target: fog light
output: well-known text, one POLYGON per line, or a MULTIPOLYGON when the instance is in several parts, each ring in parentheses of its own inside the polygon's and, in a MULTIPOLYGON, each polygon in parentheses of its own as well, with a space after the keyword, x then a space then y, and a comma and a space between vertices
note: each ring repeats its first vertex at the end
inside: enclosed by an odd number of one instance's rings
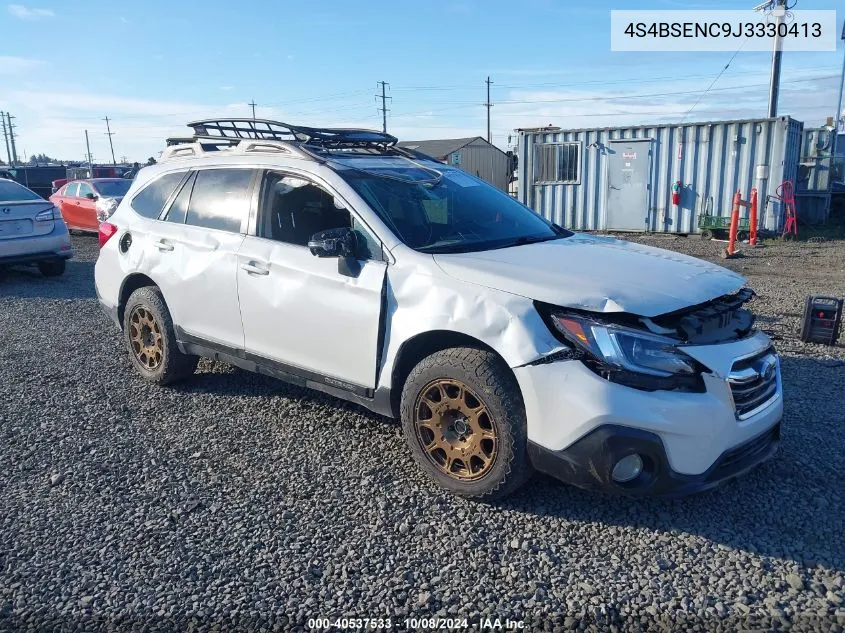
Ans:
POLYGON ((619 460, 613 468, 612 473, 613 480, 618 483, 625 483, 633 480, 642 472, 643 464, 641 457, 637 454, 631 454, 619 460))

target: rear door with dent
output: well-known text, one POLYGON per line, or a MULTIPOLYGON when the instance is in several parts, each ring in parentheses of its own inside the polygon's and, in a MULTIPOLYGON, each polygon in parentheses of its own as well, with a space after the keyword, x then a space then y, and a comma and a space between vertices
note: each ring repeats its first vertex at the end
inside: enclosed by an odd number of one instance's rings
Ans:
POLYGON ((150 269, 150 276, 159 283, 179 332, 179 339, 211 344, 226 351, 237 352, 243 350, 244 340, 237 293, 237 253, 247 228, 251 193, 257 170, 247 167, 213 167, 192 172, 182 184, 159 221, 151 229, 149 250, 157 262, 150 269))

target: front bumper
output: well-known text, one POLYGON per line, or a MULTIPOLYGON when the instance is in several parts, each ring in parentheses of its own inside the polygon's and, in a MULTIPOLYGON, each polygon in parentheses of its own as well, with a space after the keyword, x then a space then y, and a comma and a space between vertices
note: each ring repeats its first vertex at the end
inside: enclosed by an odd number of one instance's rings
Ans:
POLYGON ((527 419, 531 458, 538 469, 580 486, 631 494, 683 494, 712 487, 725 480, 739 475, 770 456, 777 448, 777 437, 772 437, 763 451, 742 452, 768 433, 775 434, 783 415, 782 384, 779 363, 774 364, 776 387, 773 397, 747 415, 738 413, 729 379, 735 363, 766 351, 772 343, 762 332, 730 343, 685 349, 711 371, 702 375, 706 391, 700 394, 671 391, 644 391, 607 381, 594 373, 580 361, 569 360, 516 367, 514 372, 523 394, 527 419), (647 478, 637 480, 639 487, 613 483, 610 474, 619 457, 639 451, 653 469, 647 478))
POLYGON ((528 448, 529 456, 535 468, 558 479, 588 490, 635 495, 660 496, 683 496, 708 490, 740 476, 772 457, 777 451, 780 441, 780 421, 772 428, 744 443, 725 451, 705 472, 695 475, 677 473, 669 465, 664 446, 658 435, 632 428, 609 425, 600 427, 563 451, 552 451, 530 441, 528 448), (617 460, 636 452, 642 457, 645 467, 642 474, 632 482, 621 484, 613 481, 610 475, 617 460))

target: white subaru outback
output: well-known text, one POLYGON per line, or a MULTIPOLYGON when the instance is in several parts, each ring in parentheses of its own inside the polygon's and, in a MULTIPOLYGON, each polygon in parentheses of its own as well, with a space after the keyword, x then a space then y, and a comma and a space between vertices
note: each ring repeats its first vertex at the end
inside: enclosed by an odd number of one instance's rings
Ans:
POLYGON ((193 136, 170 140, 159 164, 143 169, 114 214, 100 226, 101 250, 95 271, 99 301, 122 330, 131 363, 145 380, 165 385, 192 375, 202 355, 358 402, 376 412, 399 419, 415 462, 439 485, 461 495, 494 500, 513 491, 537 469, 580 487, 627 494, 677 495, 708 489, 747 471, 777 451, 783 406, 779 360, 768 337, 754 328, 754 317, 743 305, 754 295, 740 275, 698 259, 604 237, 575 234, 552 224, 503 193, 468 174, 395 146, 396 138, 380 132, 302 128, 269 121, 237 120, 192 122, 193 136))

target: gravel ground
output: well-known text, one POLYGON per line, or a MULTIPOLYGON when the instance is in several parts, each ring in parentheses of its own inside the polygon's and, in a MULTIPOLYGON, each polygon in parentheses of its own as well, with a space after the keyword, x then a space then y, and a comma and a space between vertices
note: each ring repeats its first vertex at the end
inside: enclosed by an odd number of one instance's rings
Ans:
MULTIPOLYGON (((802 344, 795 338, 804 298, 809 292, 845 295, 845 243, 775 245, 753 251, 727 264, 750 278, 762 324, 780 336, 786 397, 783 446, 776 459, 718 490, 682 500, 633 500, 590 494, 541 477, 505 503, 488 505, 460 500, 437 491, 413 465, 397 424, 340 401, 204 360, 194 378, 178 388, 154 388, 131 372, 116 330, 99 310, 92 287, 96 238, 74 237, 77 256, 62 279, 48 279, 22 269, 7 273, 0 283, 0 630, 172 629, 307 629, 307 618, 348 616, 392 619, 393 629, 406 630, 405 617, 460 617, 475 631, 486 617, 523 621, 525 628, 650 630, 658 623, 674 629, 733 630, 745 624, 807 630, 841 631, 845 623, 845 515, 841 475, 845 467, 845 349, 802 344)), ((719 244, 691 238, 643 237, 638 240, 718 261, 719 244)))

